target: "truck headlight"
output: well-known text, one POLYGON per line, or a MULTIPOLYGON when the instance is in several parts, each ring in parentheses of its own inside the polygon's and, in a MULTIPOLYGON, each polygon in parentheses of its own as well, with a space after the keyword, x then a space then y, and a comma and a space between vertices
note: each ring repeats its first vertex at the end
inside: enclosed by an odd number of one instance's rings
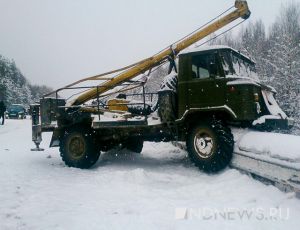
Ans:
POLYGON ((259 97, 258 93, 254 93, 254 100, 255 102, 259 102, 259 97))

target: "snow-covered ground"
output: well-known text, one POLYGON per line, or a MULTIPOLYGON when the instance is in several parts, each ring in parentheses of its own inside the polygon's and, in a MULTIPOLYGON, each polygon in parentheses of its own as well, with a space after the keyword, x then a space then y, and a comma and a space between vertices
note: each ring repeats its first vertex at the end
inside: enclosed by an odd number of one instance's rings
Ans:
POLYGON ((233 132, 235 141, 235 152, 246 152, 256 154, 258 158, 265 158, 263 159, 271 158, 271 160, 280 160, 282 164, 288 165, 293 168, 300 168, 300 136, 276 133, 264 132, 260 132, 249 129, 242 129, 232 128, 233 132))
POLYGON ((30 152, 32 146, 30 120, 7 120, 6 124, 0 128, 0 229, 133 229, 262 229, 299 229, 300 221, 300 200, 295 198, 293 193, 284 193, 272 186, 265 185, 233 169, 228 169, 218 175, 208 175, 199 171, 189 160, 185 151, 179 149, 167 143, 146 143, 142 155, 134 154, 117 154, 113 152, 103 154, 97 164, 91 170, 83 170, 66 167, 62 162, 57 148, 48 149, 50 135, 44 135, 44 152, 30 152))

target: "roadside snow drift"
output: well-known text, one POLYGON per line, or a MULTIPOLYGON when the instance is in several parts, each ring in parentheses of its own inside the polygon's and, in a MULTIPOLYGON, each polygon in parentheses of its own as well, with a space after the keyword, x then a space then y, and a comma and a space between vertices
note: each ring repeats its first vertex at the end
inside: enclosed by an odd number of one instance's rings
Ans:
POLYGON ((30 152, 32 146, 30 120, 7 120, 6 124, 0 127, 0 230, 21 229, 81 229, 211 229, 298 229, 300 221, 300 201, 294 197, 294 193, 284 193, 272 186, 267 186, 233 169, 228 169, 216 175, 208 175, 201 172, 190 162, 185 151, 179 149, 167 143, 146 143, 142 154, 127 154, 113 151, 102 154, 100 160, 92 169, 84 170, 66 167, 61 160, 57 148, 51 149, 47 148, 50 138, 50 134, 44 135, 43 145, 45 152, 30 152))
POLYGON ((234 129, 233 132, 235 137, 236 147, 237 148, 242 151, 249 152, 270 157, 272 158, 281 160, 296 164, 300 162, 300 136, 291 135, 275 133, 264 132, 260 132, 248 130, 240 129, 234 129))

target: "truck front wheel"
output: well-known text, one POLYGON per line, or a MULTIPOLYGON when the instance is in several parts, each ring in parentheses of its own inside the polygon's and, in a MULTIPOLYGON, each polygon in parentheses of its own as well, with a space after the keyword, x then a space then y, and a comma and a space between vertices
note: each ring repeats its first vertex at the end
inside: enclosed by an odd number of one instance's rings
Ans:
POLYGON ((75 130, 67 131, 66 130, 65 134, 60 143, 60 154, 63 160, 67 166, 85 169, 89 168, 96 163, 100 155, 100 151, 98 149, 96 144, 94 143, 92 135, 87 131, 83 130, 79 131, 75 130))
POLYGON ((230 162, 232 158, 234 143, 233 134, 232 136, 231 130, 220 121, 218 120, 211 120, 213 121, 199 123, 192 128, 189 133, 187 140, 187 148, 191 159, 199 169, 209 173, 212 173, 220 171, 227 167, 230 162))

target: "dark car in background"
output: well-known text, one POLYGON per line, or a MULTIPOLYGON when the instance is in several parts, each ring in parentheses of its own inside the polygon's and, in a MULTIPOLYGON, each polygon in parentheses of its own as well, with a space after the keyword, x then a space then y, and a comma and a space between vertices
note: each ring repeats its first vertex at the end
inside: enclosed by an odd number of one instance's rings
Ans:
POLYGON ((26 109, 23 105, 19 104, 14 104, 10 105, 7 109, 6 114, 6 118, 24 119, 26 118, 26 109))

